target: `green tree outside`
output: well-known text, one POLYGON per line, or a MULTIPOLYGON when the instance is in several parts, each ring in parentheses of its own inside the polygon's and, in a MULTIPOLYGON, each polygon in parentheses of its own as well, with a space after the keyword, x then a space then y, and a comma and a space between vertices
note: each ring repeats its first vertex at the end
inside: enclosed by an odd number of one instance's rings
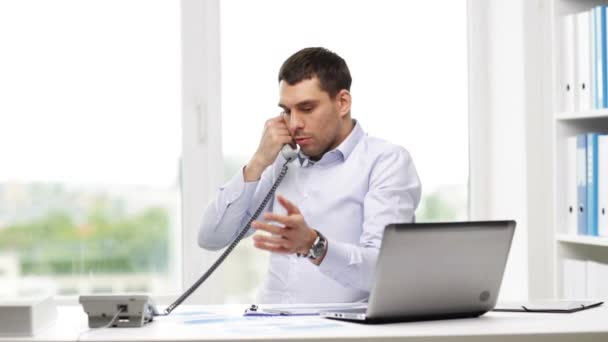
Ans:
POLYGON ((40 218, 6 227, 0 231, 0 250, 15 250, 19 256, 21 273, 25 275, 32 274, 85 274, 94 272, 117 273, 148 272, 165 272, 168 266, 169 216, 165 208, 151 207, 131 216, 120 214, 102 202, 94 206, 83 223, 76 223, 66 211, 53 211, 40 218))

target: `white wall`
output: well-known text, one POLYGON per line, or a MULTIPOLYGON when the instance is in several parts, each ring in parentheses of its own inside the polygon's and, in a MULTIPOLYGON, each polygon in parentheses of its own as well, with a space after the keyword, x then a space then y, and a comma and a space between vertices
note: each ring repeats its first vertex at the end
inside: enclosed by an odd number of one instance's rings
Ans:
POLYGON ((550 29, 553 8, 550 0, 536 0, 532 1, 523 1, 524 39, 524 57, 526 125, 526 156, 528 219, 528 271, 529 295, 531 299, 551 298, 555 297, 553 256, 554 250, 552 208, 554 195, 552 184, 554 180, 552 173, 553 154, 552 133, 552 115, 551 110, 553 101, 551 89, 554 85, 550 80, 552 72, 550 60, 552 47, 550 29))
POLYGON ((551 101, 545 76, 551 72, 546 56, 551 47, 551 37, 548 31, 551 7, 549 0, 527 0, 511 1, 489 0, 469 0, 470 50, 470 85, 471 177, 471 219, 490 219, 513 218, 518 224, 500 299, 553 298, 553 276, 551 258, 553 251, 550 209, 552 199, 550 170, 552 150, 551 146, 550 116, 545 109, 551 101))
POLYGON ((542 97, 538 93, 541 86, 537 82, 541 75, 537 68, 540 63, 534 52, 541 38, 538 28, 540 1, 469 0, 470 50, 470 74, 471 190, 471 219, 514 219, 518 222, 501 293, 501 300, 534 298, 546 296, 538 285, 543 276, 535 276, 544 266, 548 254, 543 242, 547 226, 542 202, 549 202, 544 195, 547 177, 543 177, 543 164, 549 155, 543 127, 544 118, 539 102, 542 97))

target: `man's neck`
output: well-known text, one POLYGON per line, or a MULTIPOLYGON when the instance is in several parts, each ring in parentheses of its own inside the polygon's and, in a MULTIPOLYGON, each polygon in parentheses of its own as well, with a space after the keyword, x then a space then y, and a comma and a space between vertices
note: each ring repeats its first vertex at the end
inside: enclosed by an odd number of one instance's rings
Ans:
POLYGON ((349 118, 348 123, 343 126, 341 130, 339 138, 336 143, 334 147, 329 149, 318 156, 309 156, 309 159, 313 161, 317 161, 321 159, 325 153, 326 153, 331 150, 336 148, 342 144, 353 130, 355 126, 356 120, 349 118))

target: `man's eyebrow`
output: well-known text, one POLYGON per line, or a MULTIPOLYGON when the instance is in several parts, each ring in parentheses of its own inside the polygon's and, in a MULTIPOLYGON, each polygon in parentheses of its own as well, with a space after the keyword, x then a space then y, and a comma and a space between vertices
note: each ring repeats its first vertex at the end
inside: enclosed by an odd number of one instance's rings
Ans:
POLYGON ((306 100, 301 102, 300 102, 295 105, 299 107, 310 105, 315 105, 320 101, 316 100, 306 100))
MULTIPOLYGON (((319 103, 319 101, 317 100, 305 100, 300 102, 295 105, 296 107, 300 107, 310 105, 315 105, 319 103)), ((285 110, 289 110, 289 109, 286 105, 279 103, 278 106, 285 110)))

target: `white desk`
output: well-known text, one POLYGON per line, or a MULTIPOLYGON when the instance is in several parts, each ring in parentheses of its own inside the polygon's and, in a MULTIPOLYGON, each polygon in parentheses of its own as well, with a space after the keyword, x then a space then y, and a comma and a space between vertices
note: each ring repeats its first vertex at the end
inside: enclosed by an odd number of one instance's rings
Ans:
POLYGON ((513 341, 521 342, 532 341, 608 341, 608 308, 605 304, 601 307, 570 314, 503 313, 491 312, 478 318, 374 325, 364 325, 324 319, 316 316, 252 318, 241 316, 246 305, 218 306, 181 306, 168 317, 159 317, 152 323, 142 328, 121 328, 101 329, 82 333, 88 330, 86 316, 80 306, 62 306, 58 307, 59 317, 55 324, 45 331, 32 338, 0 338, 0 342, 7 341, 106 341, 238 341, 242 340, 303 341, 337 340, 344 341, 513 341))

